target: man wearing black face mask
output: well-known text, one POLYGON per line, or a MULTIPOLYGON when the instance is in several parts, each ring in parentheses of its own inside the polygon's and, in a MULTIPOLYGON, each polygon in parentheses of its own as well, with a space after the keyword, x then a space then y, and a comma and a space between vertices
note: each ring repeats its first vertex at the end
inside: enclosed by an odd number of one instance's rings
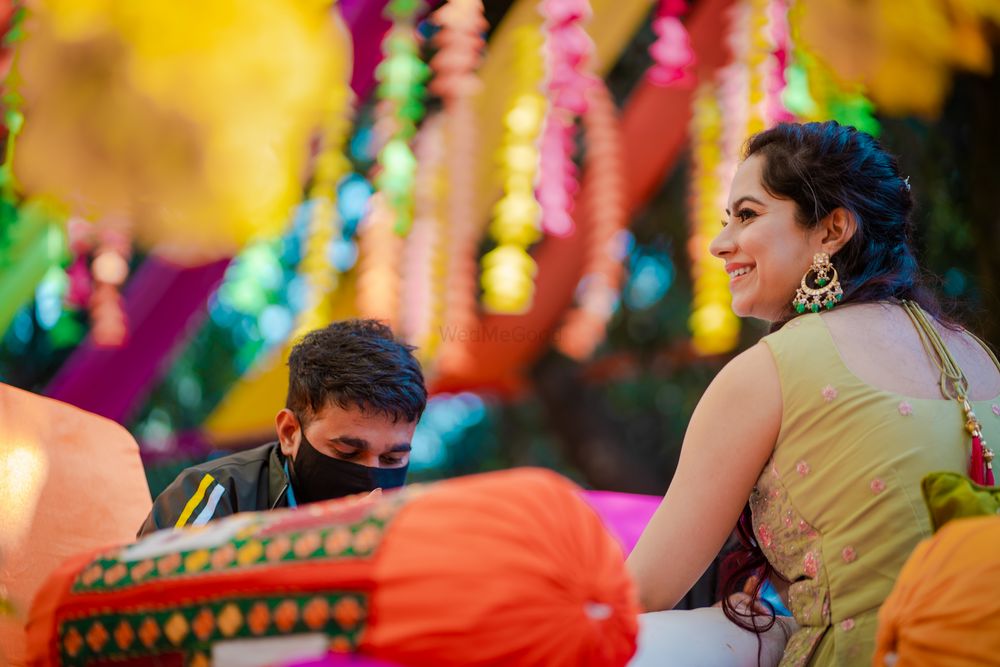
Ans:
POLYGON ((186 469, 154 502, 153 508, 140 530, 139 537, 162 528, 197 525, 238 512, 273 509, 402 486, 405 481, 413 432, 426 404, 426 391, 420 365, 412 354, 413 348, 395 340, 389 327, 370 319, 339 322, 308 334, 293 348, 289 358, 289 384, 286 406, 275 416, 278 441, 186 469))

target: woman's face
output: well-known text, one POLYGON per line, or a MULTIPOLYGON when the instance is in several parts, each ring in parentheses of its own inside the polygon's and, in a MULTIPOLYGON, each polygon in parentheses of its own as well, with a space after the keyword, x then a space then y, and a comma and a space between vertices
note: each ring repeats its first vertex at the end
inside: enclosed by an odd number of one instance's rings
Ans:
POLYGON ((761 182, 761 172, 765 158, 754 154, 739 166, 732 182, 723 229, 710 245, 711 253, 724 261, 732 297, 732 308, 737 315, 771 321, 779 320, 788 310, 803 276, 809 268, 815 253, 823 251, 823 225, 807 230, 795 220, 797 206, 792 200, 775 198, 766 191, 761 182))

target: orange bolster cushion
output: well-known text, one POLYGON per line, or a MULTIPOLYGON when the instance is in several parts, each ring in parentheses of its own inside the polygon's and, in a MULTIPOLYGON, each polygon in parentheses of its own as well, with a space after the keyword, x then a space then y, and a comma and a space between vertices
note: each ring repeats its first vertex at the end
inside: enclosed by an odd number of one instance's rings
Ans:
POLYGON ((999 664, 1000 655, 1000 516, 957 519, 950 521, 933 537, 918 544, 901 571, 892 591, 880 609, 874 665, 878 667, 894 664, 904 667, 974 667, 999 664))

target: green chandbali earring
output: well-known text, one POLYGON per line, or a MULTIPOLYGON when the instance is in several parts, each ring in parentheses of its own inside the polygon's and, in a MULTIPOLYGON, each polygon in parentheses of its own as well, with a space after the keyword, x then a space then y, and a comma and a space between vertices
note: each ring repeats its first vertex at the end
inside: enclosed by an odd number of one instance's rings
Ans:
POLYGON ((810 268, 803 277, 792 304, 797 313, 803 313, 809 310, 814 313, 819 312, 822 308, 831 309, 843 299, 843 293, 836 270, 831 263, 829 255, 821 252, 814 255, 813 262, 810 268), (816 286, 812 288, 809 284, 810 274, 815 274, 814 282, 816 286))

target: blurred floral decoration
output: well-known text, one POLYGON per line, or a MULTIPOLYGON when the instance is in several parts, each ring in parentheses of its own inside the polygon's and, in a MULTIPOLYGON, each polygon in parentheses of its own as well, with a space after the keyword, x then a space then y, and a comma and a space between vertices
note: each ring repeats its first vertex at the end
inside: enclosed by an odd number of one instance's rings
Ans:
POLYGON ((441 327, 444 303, 443 296, 447 288, 443 262, 447 249, 447 219, 442 204, 446 197, 445 174, 445 153, 447 145, 444 140, 445 118, 439 113, 427 119, 414 141, 414 154, 421 166, 416 175, 414 201, 414 221, 402 254, 400 266, 400 297, 399 332, 403 338, 417 345, 417 353, 429 370, 436 346, 432 342, 440 339, 440 333, 435 331, 441 327))
POLYGON ((74 345, 84 333, 76 309, 89 308, 92 338, 96 345, 120 346, 128 332, 119 292, 129 273, 133 234, 142 246, 185 264, 230 254, 255 236, 281 230, 300 191, 299 180, 312 131, 330 114, 328 90, 344 89, 350 41, 321 7, 308 3, 257 2, 251 12, 222 1, 209 7, 175 6, 165 2, 144 3, 141 13, 127 3, 99 0, 75 3, 43 0, 31 4, 30 13, 4 5, 0 15, 15 26, 5 34, 0 66, 10 66, 10 44, 19 40, 15 69, 4 84, 5 159, 0 171, 0 280, 6 297, 0 311, 0 331, 4 331, 25 303, 35 296, 38 324, 49 331, 55 347, 74 345))
POLYGON ((435 237, 431 255, 433 287, 430 298, 431 320, 426 337, 417 336, 413 341, 423 364, 435 363, 442 369, 463 368, 470 363, 465 348, 455 345, 441 347, 442 331, 446 323, 455 331, 471 331, 477 322, 477 255, 480 227, 477 223, 475 191, 479 153, 478 120, 473 100, 484 88, 477 72, 482 61, 483 35, 488 26, 482 0, 450 0, 433 14, 432 19, 440 28, 433 39, 438 50, 431 61, 434 74, 430 90, 441 98, 443 119, 442 138, 446 147, 445 166, 447 177, 439 181, 443 210, 438 218, 441 232, 435 237))
POLYGON ((689 207, 691 234, 688 241, 688 251, 691 258, 693 290, 692 312, 689 322, 692 333, 692 345, 700 354, 719 354, 732 350, 738 342, 740 322, 730 307, 731 296, 728 287, 729 278, 719 261, 709 253, 708 245, 718 232, 720 211, 726 209, 724 193, 728 190, 728 182, 723 183, 722 110, 711 83, 704 83, 698 88, 694 102, 690 133, 693 147, 689 207))
POLYGON ((408 241, 394 231, 395 212, 383 192, 375 192, 371 199, 359 233, 359 255, 356 297, 357 309, 361 316, 381 320, 397 331, 400 319, 401 265, 404 247, 408 241))
MULTIPOLYGON (((348 87, 341 85, 329 86, 317 153, 313 163, 313 174, 307 193, 309 208, 306 246, 299 267, 299 273, 306 286, 306 297, 292 337, 296 338, 311 330, 323 326, 329 319, 328 299, 338 286, 339 263, 334 256, 342 239, 342 217, 336 207, 338 185, 350 171, 351 165, 344 152, 352 123, 351 110, 353 94, 348 87)), ((345 77, 349 66, 340 73, 345 77)))
POLYGON ((376 132, 384 142, 379 153, 375 183, 388 208, 392 212, 391 223, 397 234, 406 235, 413 222, 414 184, 417 165, 410 143, 424 114, 425 83, 430 70, 420 57, 420 45, 415 26, 416 17, 423 4, 422 0, 390 0, 385 11, 392 21, 392 27, 383 40, 383 60, 376 70, 377 86, 376 132))
POLYGON ((850 0, 811 0, 796 3, 796 18, 800 39, 808 45, 813 56, 831 69, 842 87, 866 93, 883 113, 890 115, 916 114, 936 118, 949 90, 953 70, 963 70, 986 74, 992 69, 992 52, 989 40, 990 30, 1000 26, 1000 3, 980 0, 883 0, 861 3, 850 0))
POLYGON ((541 225, 545 234, 560 236, 572 234, 575 227, 573 215, 575 197, 579 190, 577 169, 574 158, 576 143, 576 119, 587 112, 589 90, 599 83, 589 69, 594 44, 588 35, 584 25, 592 16, 589 0, 542 0, 538 8, 544 17, 543 30, 546 73, 543 91, 549 103, 540 140, 539 169, 536 195, 541 211, 541 225))
POLYGON ((401 264, 405 237, 413 226, 417 164, 413 149, 413 140, 425 112, 426 80, 430 72, 420 55, 421 41, 416 29, 417 15, 423 4, 421 0, 391 0, 384 11, 393 23, 382 43, 383 59, 375 71, 377 81, 375 109, 374 138, 379 146, 372 179, 377 189, 368 207, 368 213, 362 222, 359 241, 360 258, 357 288, 357 301, 360 314, 383 321, 399 331, 400 317, 401 264))
POLYGON ((832 118, 877 136, 880 130, 878 120, 874 117, 875 105, 864 93, 863 86, 840 79, 825 60, 805 45, 802 26, 804 14, 807 10, 803 3, 795 1, 790 8, 788 14, 791 57, 785 71, 786 87, 781 99, 787 109, 800 121, 820 121, 832 118))
POLYGON ((586 144, 585 182, 589 185, 581 213, 590 223, 582 232, 587 234, 588 240, 583 272, 576 294, 576 305, 567 314, 554 339, 559 350, 571 358, 581 361, 591 356, 604 338, 607 325, 616 309, 624 271, 628 217, 625 199, 625 167, 615 104, 603 81, 589 88, 588 104, 583 116, 586 144))
POLYGON ((178 262, 195 263, 233 253, 254 237, 279 232, 301 193, 300 176, 313 130, 327 120, 329 88, 344 85, 348 48, 322 4, 302 1, 265 0, 246 7, 232 0, 196 5, 155 0, 136 5, 108 0, 41 0, 33 5, 25 26, 29 38, 21 43, 17 66, 26 119, 14 168, 24 192, 53 198, 96 225, 130 228, 138 243, 178 262))
POLYGON ((649 49, 649 54, 654 63, 646 72, 647 79, 659 86, 682 85, 688 86, 694 83, 692 68, 696 59, 691 47, 688 34, 681 19, 688 10, 688 0, 660 0, 652 24, 656 39, 649 49))
MULTIPOLYGON (((64 290, 66 280, 60 266, 65 259, 65 238, 58 213, 40 200, 24 200, 16 187, 13 166, 15 151, 24 124, 23 101, 16 77, 10 75, 14 50, 23 37, 26 10, 18 4, 4 1, 0 6, 0 27, 3 37, 0 47, 0 74, 3 78, 2 96, 3 112, 1 132, 3 140, 3 161, 0 165, 0 292, 5 296, 0 302, 0 332, 6 331, 18 311, 36 295, 36 286, 45 279, 46 292, 54 293, 58 304, 64 290)), ((50 316, 44 320, 50 327, 56 323, 50 316)), ((56 320, 61 309, 56 308, 56 320)))

